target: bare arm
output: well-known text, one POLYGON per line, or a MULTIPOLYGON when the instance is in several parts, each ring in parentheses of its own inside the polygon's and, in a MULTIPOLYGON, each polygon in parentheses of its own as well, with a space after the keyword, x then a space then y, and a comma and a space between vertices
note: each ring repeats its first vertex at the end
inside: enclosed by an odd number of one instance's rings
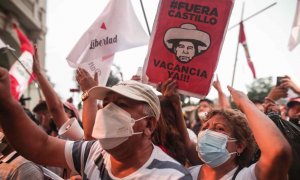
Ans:
MULTIPOLYGON (((86 140, 90 140, 95 139, 92 137, 92 133, 95 119, 98 108, 97 107, 97 100, 91 98, 87 98, 83 103, 83 109, 82 118, 84 133, 84 139, 86 140)), ((91 77, 87 71, 81 68, 78 68, 76 71, 76 79, 81 88, 82 92, 86 92, 91 88, 98 85, 98 79, 97 72, 94 76, 94 79, 91 77)))
POLYGON ((278 99, 287 97, 287 88, 286 88, 281 85, 279 86, 274 86, 270 91, 265 99, 267 101, 269 101, 275 103, 275 101, 280 100, 278 99))
POLYGON ((45 97, 48 108, 50 112, 53 117, 55 124, 60 128, 68 119, 67 115, 65 113, 62 101, 60 99, 41 70, 41 68, 39 58, 37 51, 37 47, 35 45, 35 54, 33 60, 33 71, 39 83, 39 85, 45 97))
POLYGON ((217 76, 217 80, 213 82, 213 87, 217 90, 218 94, 218 96, 219 104, 222 109, 231 108, 231 106, 229 102, 229 101, 226 96, 222 90, 220 82, 217 76))
POLYGON ((190 140, 185 122, 182 112, 182 110, 179 93, 177 91, 177 85, 175 80, 173 80, 169 79, 158 88, 162 93, 165 97, 169 99, 176 110, 176 126, 182 137, 184 142, 183 141, 186 150, 186 154, 191 164, 194 165, 203 164, 198 156, 196 149, 196 144, 192 141, 190 140))
POLYGON ((28 159, 40 164, 50 165, 54 166, 67 167, 64 152, 65 141, 54 138, 49 136, 30 120, 16 100, 13 99, 10 92, 9 77, 8 72, 4 68, 0 67, 0 122, 7 138, 12 146, 23 156, 28 159))
POLYGON ((238 106, 245 114, 256 141, 261 151, 261 156, 255 168, 255 174, 258 179, 286 179, 289 167, 291 163, 291 148, 289 144, 285 138, 275 124, 252 103, 245 94, 230 87, 228 88, 234 100, 238 106))

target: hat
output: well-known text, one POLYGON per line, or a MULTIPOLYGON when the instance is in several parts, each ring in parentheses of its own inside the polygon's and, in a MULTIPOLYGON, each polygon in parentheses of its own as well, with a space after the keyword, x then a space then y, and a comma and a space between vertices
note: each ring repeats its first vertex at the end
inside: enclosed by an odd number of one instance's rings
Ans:
POLYGON ((79 121, 80 117, 79 112, 77 108, 71 103, 67 101, 62 104, 68 109, 74 113, 75 116, 79 121))
POLYGON ((294 97, 296 98, 291 98, 287 104, 287 107, 290 108, 296 104, 300 104, 300 97, 294 97))
POLYGON ((203 31, 198 30, 195 25, 191 24, 183 24, 179 27, 176 27, 168 29, 164 37, 164 42, 167 48, 172 51, 173 47, 172 39, 173 40, 183 40, 188 41, 186 40, 194 41, 198 41, 199 43, 198 47, 194 47, 199 50, 197 51, 199 52, 205 50, 207 50, 210 45, 210 38, 209 34, 203 31))
POLYGON ((124 96, 130 99, 132 99, 138 101, 146 102, 152 109, 154 113, 157 120, 159 119, 160 113, 160 102, 157 96, 152 89, 148 85, 141 83, 137 81, 130 80, 128 81, 124 81, 117 84, 112 87, 97 86, 92 88, 88 91, 88 95, 90 99, 91 98, 103 100, 109 92, 114 92, 124 96))

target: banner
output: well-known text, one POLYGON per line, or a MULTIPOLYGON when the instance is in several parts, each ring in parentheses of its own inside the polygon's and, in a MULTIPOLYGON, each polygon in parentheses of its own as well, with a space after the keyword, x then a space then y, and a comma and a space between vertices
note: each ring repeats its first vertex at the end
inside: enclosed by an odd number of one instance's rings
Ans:
POLYGON ((249 51, 247 44, 244 28, 244 27, 243 23, 240 23, 239 41, 239 43, 241 43, 243 45, 245 52, 247 60, 248 65, 251 71, 252 71, 253 77, 254 78, 256 78, 256 74, 254 66, 252 61, 251 60, 250 54, 249 51))
POLYGON ((300 42, 300 0, 297 1, 297 6, 294 19, 293 25, 291 30, 291 34, 289 40, 288 46, 290 51, 292 51, 300 42))
POLYGON ((21 96, 22 94, 27 88, 32 79, 32 69, 33 59, 34 49, 31 43, 24 33, 23 34, 17 26, 13 26, 17 34, 21 44, 20 48, 21 50, 21 55, 19 58, 20 62, 16 61, 12 66, 9 71, 11 86, 11 91, 13 96, 18 100, 21 96))
POLYGON ((98 85, 102 85, 105 86, 109 77, 110 72, 112 63, 113 63, 114 55, 111 55, 104 57, 96 59, 96 60, 84 63, 79 65, 79 66, 89 72, 89 73, 93 78, 96 71, 98 74, 98 85))
POLYGON ((151 84, 156 84, 165 81, 169 78, 177 80, 178 88, 179 92, 183 94, 200 98, 207 95, 210 89, 214 73, 217 66, 224 37, 233 5, 233 0, 211 0, 207 1, 191 0, 162 0, 159 5, 150 42, 147 58, 144 65, 142 81, 151 84))
POLYGON ((142 27, 135 14, 130 0, 110 0, 108 4, 104 10, 101 14, 91 26, 83 35, 72 50, 66 59, 71 67, 78 67, 78 65, 92 61, 101 57, 113 54, 118 51, 119 51, 144 45, 148 44, 149 38, 142 27))

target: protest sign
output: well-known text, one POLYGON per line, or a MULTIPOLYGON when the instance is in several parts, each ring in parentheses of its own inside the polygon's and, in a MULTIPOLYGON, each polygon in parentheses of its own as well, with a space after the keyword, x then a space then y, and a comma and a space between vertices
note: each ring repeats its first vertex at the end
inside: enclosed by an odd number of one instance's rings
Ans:
POLYGON ((162 0, 159 5, 151 37, 148 53, 144 65, 142 81, 153 85, 171 78, 177 80, 179 93, 200 98, 207 95, 209 91, 214 72, 217 66, 230 15, 233 7, 233 0, 162 0))

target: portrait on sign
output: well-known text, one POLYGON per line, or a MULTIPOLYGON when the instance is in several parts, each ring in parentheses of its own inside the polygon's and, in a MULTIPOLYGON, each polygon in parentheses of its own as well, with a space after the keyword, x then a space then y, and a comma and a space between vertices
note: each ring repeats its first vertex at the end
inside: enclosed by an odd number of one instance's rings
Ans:
POLYGON ((207 50, 209 48, 210 44, 210 38, 209 34, 203 31, 197 29, 195 25, 191 24, 183 24, 179 27, 173 27, 167 30, 164 37, 164 43, 167 49, 169 50, 176 55, 176 59, 180 62, 183 63, 187 63, 191 61, 194 57, 201 54, 207 50))

